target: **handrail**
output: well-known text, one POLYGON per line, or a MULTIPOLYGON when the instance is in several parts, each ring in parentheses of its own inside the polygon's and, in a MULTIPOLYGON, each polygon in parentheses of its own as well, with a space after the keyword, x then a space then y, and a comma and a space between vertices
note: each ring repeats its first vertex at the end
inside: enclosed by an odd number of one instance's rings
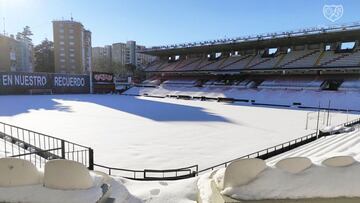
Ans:
POLYGON ((26 156, 30 155, 44 152, 48 152, 52 151, 61 150, 61 148, 55 148, 53 149, 43 150, 31 152, 28 153, 13 155, 9 157, 14 157, 12 158, 17 157, 26 156))
MULTIPOLYGON (((257 158, 262 156, 277 151, 275 150, 281 150, 287 147, 289 148, 292 146, 296 145, 297 143, 307 141, 314 138, 317 139, 324 136, 325 135, 321 135, 316 132, 310 134, 291 140, 262 150, 257 151, 253 153, 236 158, 229 161, 224 162, 201 170, 197 173, 199 174, 204 172, 213 170, 221 166, 225 166, 225 167, 230 163, 236 160, 253 157, 253 158, 257 158), (264 151, 268 152, 265 154, 261 154, 261 152, 266 152, 264 151), (274 150, 269 152, 270 149, 274 149, 274 150), (277 147, 282 147, 279 149, 277 149, 277 147), (290 143, 294 142, 294 144, 290 143), (288 144, 287 145, 287 146, 284 145, 288 144), (257 155, 255 156, 252 155, 257 155)), ((337 126, 352 126, 352 125, 360 123, 360 118, 340 124, 337 126)))
POLYGON ((66 159, 76 161, 81 163, 88 167, 89 169, 93 169, 93 150, 89 147, 48 135, 24 128, 2 122, 0 122, 0 138, 2 138, 5 150, 8 153, 5 153, 5 157, 10 156, 14 156, 21 153, 29 155, 21 158, 35 160, 35 166, 42 167, 46 160, 50 160, 55 158, 60 159, 66 159), (38 158, 45 160, 44 162, 37 163, 36 160, 38 158), (6 150, 7 148, 12 150, 6 150))
POLYGON ((173 169, 157 170, 159 169, 150 169, 136 170, 120 168, 112 167, 107 166, 98 164, 94 164, 94 166, 106 169, 109 175, 113 175, 112 171, 123 172, 128 172, 132 173, 132 174, 131 178, 130 176, 120 175, 122 177, 135 180, 175 180, 187 178, 196 176, 197 173, 198 175, 198 165, 194 165, 186 167, 179 168, 173 169), (147 173, 158 174, 162 174, 162 176, 151 176, 147 175, 147 173), (175 173, 175 175, 169 176, 165 176, 166 173, 175 173), (138 174, 142 175, 139 178, 138 174), (182 173, 186 173, 187 174, 182 174, 182 173))
MULTIPOLYGON (((34 133, 48 137, 59 140, 63 140, 66 141, 63 139, 52 136, 42 133, 37 132, 32 130, 20 127, 12 125, 13 124, 9 124, 2 122, 0 122, 0 124, 8 126, 22 130, 28 131, 29 132, 34 133)), ((88 148, 89 148, 89 147, 82 145, 80 145, 80 144, 69 141, 66 140, 67 143, 73 144, 81 147, 88 148)))
POLYGON ((121 168, 111 167, 103 165, 97 164, 95 164, 93 165, 99 167, 113 170, 117 170, 129 172, 143 172, 143 170, 139 170, 127 169, 121 168))
MULTIPOLYGON (((261 156, 261 153, 262 152, 267 152, 267 155, 269 152, 273 152, 277 150, 278 150, 277 147, 281 147, 280 149, 291 146, 291 144, 293 141, 295 145, 296 144, 298 143, 298 140, 300 140, 300 142, 311 138, 316 137, 316 133, 312 133, 295 139, 270 147, 266 148, 262 150, 257 151, 250 154, 245 155, 238 158, 233 159, 216 165, 200 170, 199 173, 205 172, 206 171, 211 170, 220 166, 224 165, 225 167, 230 163, 236 160, 241 159, 253 157, 253 158, 261 156), (272 149, 275 149, 272 151, 268 151, 272 149), (303 138, 307 138, 304 140, 303 139, 303 138), (288 144, 287 145, 287 146, 284 145, 288 144), (257 156, 252 156, 255 155, 257 156)), ((266 155, 264 154, 262 154, 262 155, 266 155)))

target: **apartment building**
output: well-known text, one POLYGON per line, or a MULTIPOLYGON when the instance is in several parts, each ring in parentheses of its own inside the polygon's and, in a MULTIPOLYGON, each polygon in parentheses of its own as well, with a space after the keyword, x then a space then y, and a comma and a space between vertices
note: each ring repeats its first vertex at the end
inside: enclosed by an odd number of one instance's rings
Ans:
POLYGON ((84 29, 82 23, 70 20, 53 21, 54 52, 55 64, 55 73, 81 74, 88 74, 91 70, 92 61, 91 60, 92 55, 91 42, 91 31, 84 29))
POLYGON ((93 47, 92 50, 92 58, 93 64, 98 63, 103 61, 104 62, 108 64, 112 62, 112 47, 109 45, 102 47, 93 47))
POLYGON ((7 71, 18 72, 33 72, 33 65, 34 59, 33 50, 33 46, 31 42, 23 39, 18 39, 20 40, 15 39, 13 35, 7 36, 0 34, 0 71, 4 71, 9 72, 7 71))

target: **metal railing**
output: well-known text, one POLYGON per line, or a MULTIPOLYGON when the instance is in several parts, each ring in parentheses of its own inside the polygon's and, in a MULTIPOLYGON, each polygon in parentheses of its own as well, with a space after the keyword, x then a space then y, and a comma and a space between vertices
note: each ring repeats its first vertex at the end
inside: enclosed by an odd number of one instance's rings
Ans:
MULTIPOLYGON (((236 160, 250 158, 257 158, 265 160, 298 147, 316 140, 322 137, 326 136, 326 134, 323 134, 319 132, 315 132, 308 135, 286 142, 279 144, 275 146, 264 149, 244 156, 234 159, 203 169, 198 172, 198 174, 203 173, 208 171, 212 171, 216 169, 227 167, 230 163, 236 160)), ((340 124, 337 126, 344 126, 348 127, 360 124, 360 118, 340 124)))
POLYGON ((360 124, 360 118, 358 119, 354 119, 356 120, 349 121, 341 125, 348 127, 354 126, 355 125, 360 124))
POLYGON ((3 148, 3 151, 0 151, 4 157, 17 157, 28 160, 35 164, 37 166, 41 168, 45 164, 47 160, 58 159, 66 159, 76 161, 81 163, 88 167, 89 169, 93 169, 93 151, 91 148, 68 141, 47 135, 23 128, 1 122, 0 123, 0 148, 3 148))
POLYGON ((199 171, 199 174, 204 172, 211 171, 216 169, 223 168, 227 167, 230 163, 236 160, 250 158, 257 158, 262 159, 264 160, 275 156, 295 148, 313 141, 317 139, 317 133, 311 133, 311 134, 286 142, 279 144, 275 146, 264 149, 247 155, 242 156, 238 158, 227 161, 207 168, 203 169, 199 171))
MULTIPOLYGON (((47 160, 56 159, 66 159, 76 161, 81 163, 88 167, 91 171, 95 169, 106 173, 110 175, 114 175, 136 180, 176 180, 194 177, 202 173, 213 170, 226 167, 232 162, 239 159, 252 158, 267 159, 288 151, 313 141, 326 135, 317 132, 295 139, 246 155, 203 169, 199 171, 197 165, 174 169, 158 170, 152 169, 136 170, 111 167, 94 163, 93 149, 78 144, 54 137, 23 128, 7 124, 0 122, 0 148, 0 153, 4 153, 4 157, 16 157, 28 160, 30 161, 40 168, 45 164, 47 160), (5 151, 1 151, 2 147, 5 151)), ((360 124, 360 118, 338 125, 348 127, 360 124)))
POLYGON ((105 165, 94 164, 96 170, 104 172, 110 175, 120 176, 128 179, 139 180, 176 180, 189 178, 194 177, 198 174, 198 165, 194 165, 186 167, 174 169, 158 170, 152 169, 136 170, 119 168, 104 166, 105 165))

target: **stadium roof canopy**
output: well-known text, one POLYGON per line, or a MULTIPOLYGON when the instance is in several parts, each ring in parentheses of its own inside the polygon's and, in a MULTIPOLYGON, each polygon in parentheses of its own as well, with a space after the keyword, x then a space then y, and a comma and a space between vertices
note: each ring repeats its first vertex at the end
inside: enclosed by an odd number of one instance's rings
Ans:
POLYGON ((207 41, 172 45, 153 47, 147 49, 141 52, 147 54, 157 56, 166 56, 190 54, 196 54, 237 51, 253 49, 262 49, 280 47, 287 47, 308 44, 331 43, 342 41, 343 42, 359 40, 360 38, 360 22, 347 25, 305 29, 303 29, 296 31, 290 31, 278 33, 270 33, 261 35, 242 37, 207 41))

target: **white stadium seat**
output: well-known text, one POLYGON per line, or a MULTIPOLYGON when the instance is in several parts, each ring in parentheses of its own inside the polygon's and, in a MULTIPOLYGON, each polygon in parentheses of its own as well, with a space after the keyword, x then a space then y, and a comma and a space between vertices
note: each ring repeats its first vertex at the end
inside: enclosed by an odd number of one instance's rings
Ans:
POLYGON ((312 163, 310 159, 305 157, 290 157, 292 158, 288 158, 278 161, 275 166, 277 168, 290 173, 295 174, 299 173, 303 171, 312 166, 312 163))
POLYGON ((49 188, 56 189, 70 190, 83 189, 87 189, 93 186, 93 182, 88 169, 80 163, 74 161, 64 160, 50 160, 45 165, 44 182, 44 186, 49 188))
POLYGON ((352 156, 335 156, 337 157, 332 157, 327 159, 322 162, 323 165, 330 167, 343 167, 352 165, 352 164, 356 162, 352 156))
POLYGON ((0 161, 0 187, 9 187, 20 186, 31 185, 40 184, 41 180, 40 181, 41 177, 40 174, 35 166, 30 162, 29 161, 16 158, 1 158, 0 161))
POLYGON ((226 168, 224 178, 224 183, 223 188, 230 187, 234 187, 246 184, 253 180, 254 179, 267 167, 265 161, 255 158, 251 158, 253 159, 243 159, 237 160, 233 162, 226 168))

